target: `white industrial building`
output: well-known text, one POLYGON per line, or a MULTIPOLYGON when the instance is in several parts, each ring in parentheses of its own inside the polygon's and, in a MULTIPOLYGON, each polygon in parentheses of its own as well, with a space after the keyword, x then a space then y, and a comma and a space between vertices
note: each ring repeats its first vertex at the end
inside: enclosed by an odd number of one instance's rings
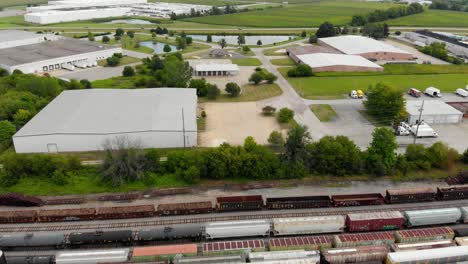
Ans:
POLYGON ((0 50, 0 68, 4 68, 10 73, 17 69, 25 73, 29 73, 44 72, 66 68, 70 65, 84 64, 89 65, 96 65, 97 61, 111 56, 115 53, 122 53, 121 47, 110 46, 93 42, 77 40, 75 39, 56 36, 52 38, 48 39, 41 34, 16 30, 0 31, 0 46, 9 46, 0 50), (15 39, 18 35, 18 41, 13 42, 9 39, 15 39))
POLYGON ((13 142, 17 153, 44 153, 90 151, 102 150, 102 145, 107 141, 119 138, 126 137, 133 142, 138 142, 142 148, 166 148, 189 147, 197 145, 197 97, 195 89, 177 88, 153 88, 151 89, 96 89, 64 91, 51 102, 13 136, 13 142))
POLYGON ((408 123, 412 125, 412 124, 416 124, 419 119, 421 107, 422 108, 421 120, 428 124, 456 124, 461 122, 463 117, 463 113, 453 107, 442 101, 434 100, 424 100, 424 108, 423 105, 423 101, 419 100, 408 100, 406 103, 406 110, 408 114, 408 123))
POLYGON ((26 22, 37 24, 48 24, 68 22, 93 19, 113 17, 125 16, 132 10, 128 7, 117 7, 113 8, 96 8, 73 10, 49 10, 42 12, 28 13, 23 16, 26 22))
POLYGON ((315 53, 309 54, 297 55, 298 63, 306 64, 312 68, 314 72, 350 72, 373 71, 383 71, 383 67, 380 66, 360 56, 354 55, 337 54, 327 53, 315 53))
POLYGON ((234 64, 224 64, 209 63, 205 64, 197 64, 193 66, 193 75, 196 76, 231 76, 236 75, 239 73, 239 69, 238 65, 234 64))

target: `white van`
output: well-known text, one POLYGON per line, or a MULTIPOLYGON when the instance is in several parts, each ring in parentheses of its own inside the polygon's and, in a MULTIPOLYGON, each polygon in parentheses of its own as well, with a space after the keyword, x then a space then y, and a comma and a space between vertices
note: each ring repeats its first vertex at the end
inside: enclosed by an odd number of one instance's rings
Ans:
POLYGON ((468 97, 468 91, 464 89, 459 88, 455 91, 455 95, 456 94, 462 97, 468 97))
POLYGON ((426 89, 424 93, 429 96, 434 97, 442 97, 440 90, 434 87, 430 87, 426 88, 426 89))

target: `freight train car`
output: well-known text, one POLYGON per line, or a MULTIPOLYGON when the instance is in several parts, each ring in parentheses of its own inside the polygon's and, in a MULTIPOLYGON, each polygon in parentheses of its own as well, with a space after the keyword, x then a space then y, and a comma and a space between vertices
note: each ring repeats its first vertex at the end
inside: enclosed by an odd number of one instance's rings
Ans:
POLYGON ((69 234, 69 240, 71 245, 93 244, 116 243, 130 243, 133 239, 133 232, 130 230, 118 230, 116 231, 107 231, 85 232, 74 232, 69 234))
POLYGON ((224 241, 203 243, 202 247, 203 251, 203 255, 224 255, 241 254, 247 251, 260 252, 265 251, 265 245, 264 240, 260 239, 251 239, 253 240, 231 241, 224 241))
POLYGON ((385 212, 360 213, 348 214, 346 218, 346 224, 348 231, 353 232, 373 231, 388 230, 401 229, 403 225, 405 220, 403 215, 398 211, 389 211, 385 212))
POLYGON ((390 203, 394 204, 395 203, 410 203, 430 201, 435 201, 436 194, 432 188, 413 188, 411 189, 390 189, 386 191, 386 200, 390 203))
POLYGON ((457 245, 462 246, 468 246, 468 237, 456 237, 455 240, 457 245))
POLYGON ((27 196, 22 194, 14 193, 10 193, 8 194, 4 194, 0 195, 0 205, 11 206, 20 206, 24 207, 41 206, 44 204, 43 200, 39 198, 31 196, 27 196))
POLYGON ((312 250, 316 250, 326 248, 332 248, 332 236, 303 236, 301 237, 289 237, 275 238, 269 239, 268 243, 270 251, 283 250, 294 250, 299 249, 312 250))
POLYGON ((138 206, 112 207, 103 207, 97 209, 96 218, 99 219, 118 219, 133 218, 137 218, 154 217, 156 213, 155 209, 153 205, 140 205, 138 206))
POLYGON ((456 223, 461 220, 462 216, 462 211, 458 208, 442 208, 438 209, 420 210, 405 211, 404 213, 406 221, 406 227, 421 226, 425 226, 447 224, 452 224, 456 223))
POLYGON ((138 240, 143 241, 163 240, 180 239, 185 238, 200 239, 202 236, 202 232, 203 224, 177 224, 179 225, 165 226, 159 226, 149 229, 143 229, 138 232, 138 240))
POLYGON ((216 207, 218 211, 223 212, 233 211, 256 210, 261 210, 263 207, 263 199, 261 195, 252 195, 248 196, 242 196, 220 197, 216 197, 216 207))
POLYGON ((13 256, 6 258, 7 264, 55 264, 55 257, 54 255, 50 255, 48 256, 13 256))
POLYGON ((57 252, 56 257, 55 264, 84 264, 109 263, 124 263, 128 260, 129 256, 130 248, 121 248, 119 249, 114 249, 92 250, 83 250, 65 251, 57 252))
POLYGON ((461 207, 460 209, 462 213, 462 220, 464 223, 468 223, 468 207, 461 207))
POLYGON ((286 197, 266 198, 266 208, 271 210, 294 209, 314 208, 331 207, 331 201, 329 196, 304 196, 302 197, 286 197))
POLYGON ((245 262, 243 257, 239 255, 214 256, 203 256, 189 257, 185 257, 181 255, 176 255, 173 261, 174 264, 244 264, 245 262))
POLYGON ((371 262, 382 263, 385 259, 389 251, 387 246, 364 246, 362 247, 347 248, 333 249, 328 249, 322 250, 323 262, 329 264, 336 264, 359 263, 367 263, 371 262))
POLYGON ((35 222, 37 213, 33 210, 26 210, 24 211, 0 211, 0 223, 31 223, 35 222))
POLYGON ((332 215, 330 216, 302 217, 286 218, 276 218, 272 220, 273 224, 274 234, 277 235, 290 235, 309 234, 332 233, 339 233, 344 231, 345 227, 345 220, 344 216, 340 215, 332 215))
POLYGON ((395 232, 396 242, 401 243, 406 243, 426 241, 431 241, 442 240, 453 239, 455 235, 453 230, 448 227, 438 227, 434 228, 429 228, 401 230, 395 232))
POLYGON ((451 247, 421 250, 416 253, 413 251, 408 251, 392 252, 387 255, 386 264, 399 264, 436 263, 440 264, 449 263, 456 263, 464 261, 468 261, 468 246, 460 246, 456 247, 451 247))
POLYGON ((383 245, 390 245, 395 242, 395 238, 392 232, 380 232, 376 233, 369 233, 347 234, 333 235, 333 246, 337 248, 350 247, 364 246, 383 245))
POLYGON ((393 252, 402 251, 412 251, 426 249, 438 248, 456 246, 456 242, 455 244, 453 240, 442 240, 438 241, 429 241, 425 242, 407 243, 398 243, 391 245, 391 249, 393 252))
POLYGON ((380 205, 384 204, 384 197, 379 193, 371 193, 367 194, 362 194, 340 195, 335 195, 331 196, 331 198, 332 202, 335 207, 358 206, 375 205, 380 205))
POLYGON ((270 233, 270 222, 267 220, 246 220, 242 221, 235 221, 217 222, 205 223, 205 237, 208 239, 222 238, 235 237, 241 237, 264 236, 268 236, 270 233))
POLYGON ((468 199, 468 186, 455 186, 457 187, 440 188, 442 187, 437 188, 437 198, 440 200, 455 200, 468 199))
POLYGON ((452 227, 452 228, 455 234, 455 236, 459 237, 463 237, 468 236, 468 226, 463 226, 465 227, 459 226, 456 226, 452 227))
POLYGON ((308 260, 314 263, 320 263, 320 251, 316 250, 288 250, 290 251, 256 252, 249 252, 245 254, 247 259, 249 263, 263 263, 269 261, 279 261, 279 263, 285 262, 288 260, 308 260))
POLYGON ((133 248, 133 252, 131 260, 131 263, 137 263, 141 262, 146 263, 152 263, 156 261, 166 260, 172 259, 179 254, 183 256, 196 256, 198 252, 198 248, 197 244, 175 244, 173 245, 147 246, 143 247, 137 247, 133 248))
POLYGON ((78 208, 76 209, 69 209, 47 210, 39 210, 37 214, 37 222, 52 222, 75 221, 92 220, 95 218, 96 210, 95 208, 78 208))
POLYGON ((177 203, 171 204, 159 204, 157 208, 157 213, 159 216, 178 215, 200 214, 207 213, 211 213, 213 209, 212 201, 204 201, 202 202, 177 203))
POLYGON ((38 232, 36 233, 20 233, 0 235, 0 249, 5 249, 21 247, 48 247, 63 248, 66 242, 65 240, 65 236, 63 233, 47 232, 38 232))

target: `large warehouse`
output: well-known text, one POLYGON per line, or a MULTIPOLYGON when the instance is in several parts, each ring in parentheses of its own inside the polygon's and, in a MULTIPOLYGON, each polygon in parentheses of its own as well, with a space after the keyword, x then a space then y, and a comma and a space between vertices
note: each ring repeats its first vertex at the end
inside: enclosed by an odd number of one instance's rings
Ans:
POLYGON ((197 97, 195 89, 175 88, 153 88, 151 89, 96 89, 64 91, 59 95, 13 136, 13 142, 17 153, 45 153, 91 151, 101 150, 104 142, 125 136, 131 140, 139 142, 143 148, 164 148, 189 147, 197 145, 197 97))
POLYGON ((339 54, 325 53, 316 53, 310 54, 299 55, 295 57, 299 60, 296 62, 308 65, 312 68, 314 72, 360 72, 379 71, 383 71, 383 67, 380 66, 360 56, 352 55, 339 54))
MULTIPOLYGON (((446 103, 442 101, 434 100, 425 100, 424 103, 423 111, 421 116, 421 120, 428 124, 456 124, 461 122, 463 117, 463 113, 446 103)), ((408 124, 416 124, 419 119, 420 111, 422 107, 423 101, 417 100, 408 100, 406 103, 406 110, 409 114, 408 119, 408 124)))
POLYGON ((349 55, 359 55, 371 60, 382 61, 394 61, 411 60, 415 57, 410 53, 380 41, 366 37, 354 35, 346 35, 342 36, 323 38, 318 39, 318 44, 332 48, 349 55))
POLYGON ((36 39, 44 38, 42 35, 29 32, 14 30, 0 31, 0 47, 6 42, 13 43, 8 39, 14 39, 16 35, 21 36, 21 44, 18 40, 14 46, 11 45, 7 48, 0 49, 0 68, 4 68, 11 73, 16 69, 20 70, 24 73, 46 72, 63 68, 65 64, 74 64, 82 62, 93 64, 98 60, 104 59, 111 56, 115 53, 122 53, 121 47, 110 46, 93 42, 79 40, 55 36, 55 39, 48 39, 40 42, 36 39), (26 35, 30 36, 29 41, 26 35))

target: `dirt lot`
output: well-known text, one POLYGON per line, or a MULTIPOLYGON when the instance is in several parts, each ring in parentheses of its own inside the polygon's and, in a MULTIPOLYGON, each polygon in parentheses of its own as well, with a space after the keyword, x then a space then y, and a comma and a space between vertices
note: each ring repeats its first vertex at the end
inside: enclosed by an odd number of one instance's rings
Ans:
MULTIPOLYGON (((256 67, 248 66, 239 66, 240 71, 238 75, 232 76, 194 76, 194 78, 205 78, 209 83, 216 84, 220 90, 224 93, 225 85, 230 82, 235 82, 241 86, 247 84, 248 84, 248 80, 250 76, 254 71, 256 67)), ((202 60, 189 60, 189 64, 192 66, 202 63, 211 63, 224 64, 228 64, 233 63, 229 60, 219 59, 206 60, 208 59, 204 59, 202 60)))
POLYGON ((261 114, 261 107, 254 102, 243 102, 241 103, 207 103, 199 105, 207 112, 206 127, 206 131, 200 133, 200 146, 211 147, 217 146, 225 142, 235 145, 241 145, 247 136, 252 136, 260 144, 266 144, 269 134, 274 130, 282 130, 274 117, 266 117, 261 114))

